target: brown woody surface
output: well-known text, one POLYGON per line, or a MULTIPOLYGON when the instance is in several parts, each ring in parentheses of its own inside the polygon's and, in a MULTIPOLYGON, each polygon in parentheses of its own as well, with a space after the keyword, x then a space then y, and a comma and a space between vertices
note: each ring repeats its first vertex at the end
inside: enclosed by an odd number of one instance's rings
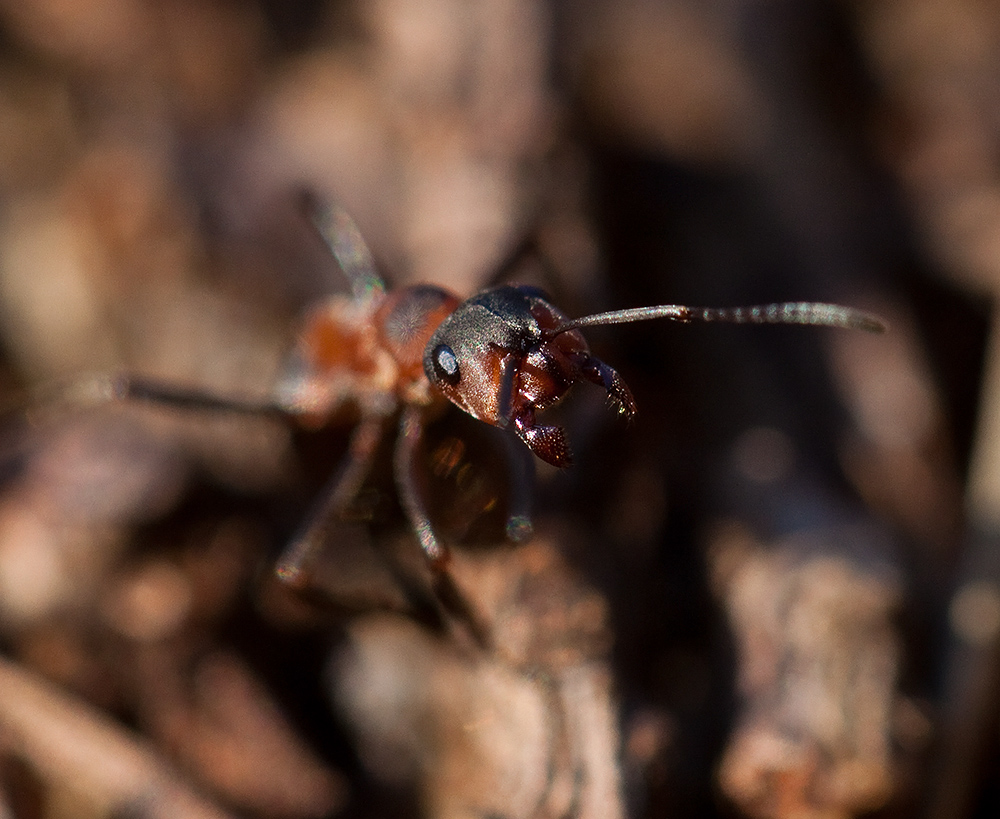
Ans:
POLYGON ((990 295, 998 279, 1000 3, 921 0, 894 3, 466 0, 161 0, 0 0, 0 816, 499 817, 750 816, 754 817, 987 816, 996 806, 1000 612, 995 376, 978 393, 990 295), (86 391, 94 375, 124 370, 246 398, 268 395, 305 306, 345 284, 294 203, 303 184, 351 211, 391 282, 433 281, 466 296, 490 281, 498 262, 530 233, 547 261, 518 267, 513 277, 545 286, 569 315, 655 302, 842 301, 882 312, 893 329, 885 338, 807 330, 635 327, 588 331, 596 351, 627 378, 640 408, 634 425, 618 424, 593 387, 577 387, 562 414, 578 457, 570 473, 539 468, 535 536, 523 545, 504 543, 501 524, 508 496, 500 446, 456 411, 433 423, 423 454, 434 521, 456 552, 447 580, 435 584, 397 507, 387 447, 348 519, 332 523, 310 595, 295 595, 272 575, 273 562, 344 452, 352 419, 313 433, 277 421, 105 404, 86 391))

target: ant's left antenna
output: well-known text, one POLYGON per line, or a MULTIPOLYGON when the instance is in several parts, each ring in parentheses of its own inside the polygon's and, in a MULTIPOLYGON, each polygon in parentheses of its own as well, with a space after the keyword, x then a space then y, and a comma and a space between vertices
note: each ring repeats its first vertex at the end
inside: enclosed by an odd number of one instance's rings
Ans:
POLYGON ((721 322, 741 324, 793 324, 853 329, 882 334, 888 327, 878 316, 857 309, 831 304, 808 302, 789 302, 746 307, 718 308, 690 307, 679 305, 664 305, 634 308, 595 314, 565 321, 546 334, 549 339, 570 330, 586 327, 628 323, 663 318, 685 323, 698 322, 721 322))

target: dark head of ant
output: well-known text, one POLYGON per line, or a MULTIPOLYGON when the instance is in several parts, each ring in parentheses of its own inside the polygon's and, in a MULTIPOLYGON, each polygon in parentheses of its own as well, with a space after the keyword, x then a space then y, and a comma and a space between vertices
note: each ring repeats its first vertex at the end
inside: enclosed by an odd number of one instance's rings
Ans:
POLYGON ((592 354, 579 328, 663 318, 684 322, 693 321, 772 324, 803 324, 883 331, 883 324, 870 314, 837 305, 800 302, 736 308, 693 308, 677 305, 663 305, 597 314, 571 320, 553 306, 539 289, 525 286, 507 285, 485 290, 459 305, 434 331, 424 351, 423 368, 430 383, 460 408, 479 420, 503 428, 510 426, 535 455, 550 464, 563 468, 572 462, 564 428, 536 424, 536 413, 558 403, 576 381, 588 381, 603 387, 622 414, 630 418, 636 410, 633 396, 619 373, 592 354))
POLYGON ((605 387, 627 416, 636 411, 632 395, 618 373, 592 356, 581 332, 562 328, 569 319, 549 302, 541 291, 533 287, 509 285, 486 290, 465 301, 439 325, 424 351, 424 370, 431 384, 462 409, 479 420, 502 428, 510 426, 531 451, 544 461, 563 468, 572 462, 563 428, 536 424, 536 413, 557 404, 576 381, 588 380, 605 387))

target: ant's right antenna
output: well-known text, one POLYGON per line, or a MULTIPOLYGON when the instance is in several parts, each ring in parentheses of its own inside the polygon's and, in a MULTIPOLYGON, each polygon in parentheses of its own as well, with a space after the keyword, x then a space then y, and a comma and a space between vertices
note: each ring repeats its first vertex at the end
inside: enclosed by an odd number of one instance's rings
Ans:
POLYGON ((696 322, 720 322, 746 324, 794 324, 852 329, 881 333, 886 331, 886 325, 879 317, 863 311, 838 305, 812 302, 790 302, 747 307, 717 308, 688 307, 681 305, 661 305, 613 311, 568 320, 545 334, 549 339, 570 330, 586 327, 628 323, 663 318, 685 323, 696 322))

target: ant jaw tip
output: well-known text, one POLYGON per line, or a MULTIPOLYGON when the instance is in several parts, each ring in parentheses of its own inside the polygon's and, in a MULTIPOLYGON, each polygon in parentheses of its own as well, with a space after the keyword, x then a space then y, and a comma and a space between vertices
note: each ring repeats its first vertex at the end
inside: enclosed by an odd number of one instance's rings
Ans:
POLYGON ((573 457, 568 447, 563 444, 557 447, 532 447, 532 450, 536 456, 546 463, 560 469, 565 469, 573 466, 573 457))
POLYGON ((566 468, 572 465, 572 456, 566 438, 564 428, 555 426, 532 426, 524 427, 515 422, 515 431, 530 451, 542 461, 558 468, 566 468))
POLYGON ((554 452, 550 451, 539 451, 539 449, 532 447, 532 453, 543 462, 559 469, 566 469, 573 466, 573 461, 572 454, 567 450, 562 450, 554 452))

